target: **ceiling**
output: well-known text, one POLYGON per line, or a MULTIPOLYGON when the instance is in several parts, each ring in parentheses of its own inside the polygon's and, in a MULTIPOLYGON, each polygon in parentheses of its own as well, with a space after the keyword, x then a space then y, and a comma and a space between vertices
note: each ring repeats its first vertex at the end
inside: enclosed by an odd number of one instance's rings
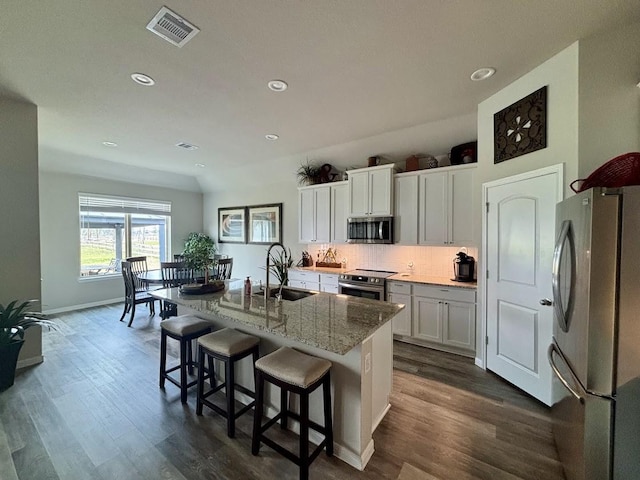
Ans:
POLYGON ((509 0, 180 0, 165 4, 202 30, 181 49, 170 44, 144 28, 164 3, 147 0, 3 0, 0 10, 0 93, 38 105, 41 168, 161 184, 168 180, 178 188, 208 191, 225 188, 225 170, 242 166, 247 169, 314 150, 420 124, 475 112, 477 104, 578 39, 640 18, 639 0, 540 0, 526 2, 509 0), (469 73, 482 66, 496 67, 497 75, 483 82, 470 82, 469 73), (133 72, 142 72, 156 79, 153 87, 138 86, 129 78, 133 72), (270 79, 284 79, 290 84, 287 92, 275 93, 266 88, 270 79), (179 141, 199 145, 199 150, 187 151, 175 146, 179 141), (279 141, 265 140, 268 133, 279 134, 279 141), (104 147, 103 141, 117 142, 118 148, 104 147))

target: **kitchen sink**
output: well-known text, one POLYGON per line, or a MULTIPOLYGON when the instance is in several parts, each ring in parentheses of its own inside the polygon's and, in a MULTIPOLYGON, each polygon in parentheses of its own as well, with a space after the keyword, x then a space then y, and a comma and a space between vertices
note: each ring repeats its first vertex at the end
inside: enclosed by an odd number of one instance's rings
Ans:
MULTIPOLYGON (((295 301, 317 294, 317 292, 314 292, 296 289, 284 287, 281 292, 282 296, 282 300, 295 301)), ((270 291, 270 297, 276 297, 281 290, 278 288, 271 288, 270 291)))

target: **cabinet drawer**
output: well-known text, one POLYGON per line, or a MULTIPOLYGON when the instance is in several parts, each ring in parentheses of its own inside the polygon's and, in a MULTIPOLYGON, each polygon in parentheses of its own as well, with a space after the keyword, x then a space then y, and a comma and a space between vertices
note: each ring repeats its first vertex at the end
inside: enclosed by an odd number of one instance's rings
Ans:
POLYGON ((338 275, 336 274, 320 274, 320 281, 321 285, 327 285, 338 286, 338 275))
POLYGON ((322 292, 331 293, 337 294, 339 292, 339 288, 338 285, 327 285, 323 282, 320 286, 320 288, 322 292))
POLYGON ((449 287, 429 285, 421 285, 413 284, 413 294, 417 296, 435 298, 445 300, 457 301, 461 302, 474 303, 476 302, 476 291, 472 289, 449 288, 449 287))
POLYGON ((407 295, 411 295, 411 284, 406 282, 397 282, 391 281, 393 282, 389 282, 389 286, 388 291, 392 293, 397 293, 407 295))
POLYGON ((288 275, 289 279, 292 280, 319 283, 319 274, 315 272, 302 271, 298 270, 289 270, 288 275))

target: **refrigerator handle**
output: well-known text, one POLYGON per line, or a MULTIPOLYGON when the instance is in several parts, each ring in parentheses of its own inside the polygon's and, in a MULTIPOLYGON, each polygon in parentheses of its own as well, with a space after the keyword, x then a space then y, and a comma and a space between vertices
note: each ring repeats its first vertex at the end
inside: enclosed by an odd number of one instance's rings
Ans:
POLYGON ((561 374, 558 368, 555 363, 553 355, 554 353, 558 354, 564 361, 562 354, 558 349, 554 343, 550 343, 547 354, 549 363, 552 369, 556 376, 564 386, 581 404, 584 403, 584 399, 569 383, 561 374))
POLYGON ((555 315, 561 330, 568 333, 568 324, 563 303, 561 291, 561 275, 560 271, 562 258, 564 254, 564 251, 567 238, 571 241, 569 237, 571 225, 570 219, 562 222, 561 231, 554 249, 552 271, 552 286, 555 315))

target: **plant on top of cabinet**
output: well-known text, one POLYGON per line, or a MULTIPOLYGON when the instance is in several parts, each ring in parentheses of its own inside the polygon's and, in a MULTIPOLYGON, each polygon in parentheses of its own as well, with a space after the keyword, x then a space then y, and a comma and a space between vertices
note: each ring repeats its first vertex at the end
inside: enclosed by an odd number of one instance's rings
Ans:
POLYGON ((332 182, 338 175, 334 173, 331 173, 333 169, 332 165, 327 163, 320 166, 312 164, 307 161, 306 164, 302 164, 298 169, 297 174, 299 185, 312 185, 332 182))

